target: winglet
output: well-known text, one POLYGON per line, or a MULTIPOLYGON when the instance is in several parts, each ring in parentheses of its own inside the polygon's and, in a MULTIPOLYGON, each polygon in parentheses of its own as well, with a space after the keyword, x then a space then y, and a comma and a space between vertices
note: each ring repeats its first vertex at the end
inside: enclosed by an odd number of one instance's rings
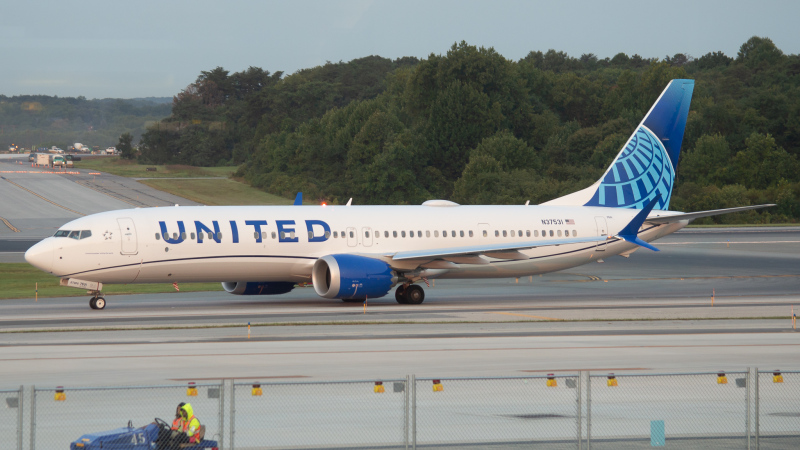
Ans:
POLYGON ((638 238, 638 230, 643 224, 649 214, 660 199, 661 195, 657 194, 620 232, 615 236, 617 237, 654 251, 659 251, 659 249, 644 241, 638 238))
POLYGON ((294 201, 294 206, 302 206, 303 202, 303 197, 302 192, 298 192, 298 193, 294 201))

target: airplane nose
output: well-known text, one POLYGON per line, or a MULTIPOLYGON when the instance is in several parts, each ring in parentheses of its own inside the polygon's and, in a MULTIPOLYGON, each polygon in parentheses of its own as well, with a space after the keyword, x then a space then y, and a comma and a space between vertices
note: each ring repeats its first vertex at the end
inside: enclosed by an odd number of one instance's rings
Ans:
POLYGON ((36 244, 27 250, 24 255, 25 259, 28 263, 41 270, 47 272, 51 272, 52 270, 54 254, 54 248, 52 239, 46 239, 36 244))

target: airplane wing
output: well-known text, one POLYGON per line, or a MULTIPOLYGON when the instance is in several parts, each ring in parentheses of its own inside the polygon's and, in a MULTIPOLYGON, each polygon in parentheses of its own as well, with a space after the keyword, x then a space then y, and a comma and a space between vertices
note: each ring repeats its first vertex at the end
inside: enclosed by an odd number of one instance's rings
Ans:
POLYGON ((393 261, 429 259, 443 259, 454 263, 469 264, 485 264, 489 262, 480 256, 486 256, 498 259, 516 260, 529 258, 518 250, 540 247, 579 243, 600 242, 613 238, 623 239, 658 252, 658 249, 638 238, 638 231, 660 198, 660 194, 654 197, 620 232, 612 236, 601 236, 544 240, 513 243, 432 249, 419 250, 396 253, 390 256, 393 261))
POLYGON ((745 211, 775 206, 775 204, 766 204, 760 205, 739 207, 695 212, 689 213, 684 213, 668 211, 660 211, 648 217, 645 221, 650 223, 659 224, 664 224, 673 223, 684 220, 692 220, 704 217, 708 217, 718 215, 745 211))

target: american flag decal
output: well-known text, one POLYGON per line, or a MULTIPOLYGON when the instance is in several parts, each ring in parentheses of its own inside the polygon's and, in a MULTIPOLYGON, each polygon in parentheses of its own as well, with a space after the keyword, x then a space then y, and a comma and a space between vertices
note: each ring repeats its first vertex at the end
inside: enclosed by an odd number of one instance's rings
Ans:
POLYGON ((575 225, 575 223, 574 219, 566 219, 565 223, 568 225, 575 225))
POLYGON ((177 292, 178 290, 179 292, 179 288, 177 282, 173 282, 173 286, 177 292))

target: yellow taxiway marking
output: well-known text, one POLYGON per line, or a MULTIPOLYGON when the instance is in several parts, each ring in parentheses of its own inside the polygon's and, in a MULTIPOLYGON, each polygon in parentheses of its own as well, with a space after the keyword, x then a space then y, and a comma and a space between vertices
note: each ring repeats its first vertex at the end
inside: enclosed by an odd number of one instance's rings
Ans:
POLYGON ((496 314, 507 315, 534 318, 553 321, 560 321, 564 319, 547 317, 534 315, 522 314, 518 313, 500 312, 489 312, 492 314, 496 314))

